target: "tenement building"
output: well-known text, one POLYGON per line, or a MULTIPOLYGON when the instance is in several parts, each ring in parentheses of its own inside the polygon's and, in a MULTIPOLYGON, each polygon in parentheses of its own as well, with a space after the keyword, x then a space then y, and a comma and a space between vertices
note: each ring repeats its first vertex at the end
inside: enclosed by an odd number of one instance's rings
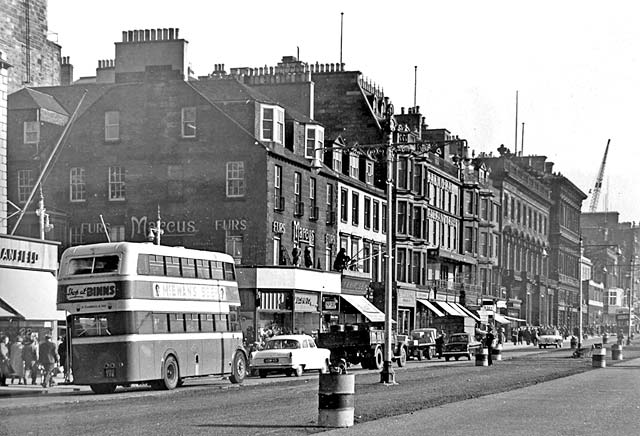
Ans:
POLYGON ((491 177, 495 187, 499 189, 502 202, 501 230, 502 234, 502 249, 500 265, 502 273, 502 284, 505 288, 507 299, 507 315, 526 320, 527 324, 536 325, 553 324, 553 303, 555 296, 555 285, 548 280, 549 231, 549 220, 552 203, 550 188, 544 183, 525 166, 505 147, 501 146, 498 150, 500 155, 496 157, 483 154, 478 157, 491 171, 491 177))

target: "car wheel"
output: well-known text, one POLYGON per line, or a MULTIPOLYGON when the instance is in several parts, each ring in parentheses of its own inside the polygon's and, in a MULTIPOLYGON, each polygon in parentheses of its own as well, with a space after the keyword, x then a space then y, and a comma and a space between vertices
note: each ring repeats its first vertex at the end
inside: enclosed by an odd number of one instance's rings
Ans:
POLYGON ((406 353, 406 349, 403 347, 401 347, 399 356, 397 359, 396 358, 398 367, 404 367, 406 364, 407 357, 406 353))
POLYGON ((292 370, 292 371, 295 376, 298 377, 302 376, 303 372, 303 367, 301 366, 299 366, 292 370))
POLYGON ((459 356, 455 356, 455 360, 458 361, 459 360, 459 356))
POLYGON ((231 374, 229 378, 231 382, 235 384, 243 382, 247 372, 246 358, 244 354, 238 351, 234 356, 232 363, 231 374))
POLYGON ((161 382, 162 389, 169 390, 175 389, 178 385, 180 377, 179 376, 179 369, 178 364, 174 356, 170 355, 165 360, 163 368, 163 376, 161 382))
POLYGON ((425 353, 427 360, 432 360, 434 357, 434 350, 432 347, 428 347, 425 353))
POLYGON ((258 373, 260 378, 266 378, 267 374, 267 371, 265 370, 259 370, 258 373))
POLYGON ((107 383, 104 383, 100 384, 91 384, 90 387, 93 392, 97 394, 109 394, 114 392, 116 388, 116 384, 107 383))

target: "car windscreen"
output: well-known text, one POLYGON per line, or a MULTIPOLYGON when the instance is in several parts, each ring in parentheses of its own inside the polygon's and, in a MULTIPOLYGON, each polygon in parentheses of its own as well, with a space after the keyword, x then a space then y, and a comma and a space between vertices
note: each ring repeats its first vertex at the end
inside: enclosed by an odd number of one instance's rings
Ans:
POLYGON ((265 349, 296 349, 301 347, 298 341, 290 339, 275 339, 273 340, 269 340, 266 344, 265 349))

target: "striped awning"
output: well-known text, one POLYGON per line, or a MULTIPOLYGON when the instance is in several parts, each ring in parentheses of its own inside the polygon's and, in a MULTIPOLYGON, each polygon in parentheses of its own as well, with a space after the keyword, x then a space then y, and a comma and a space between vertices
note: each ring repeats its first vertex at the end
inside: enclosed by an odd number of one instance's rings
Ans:
POLYGON ((468 316, 474 319, 476 322, 480 322, 481 321, 480 317, 475 314, 468 309, 464 306, 458 303, 453 303, 451 304, 455 304, 458 309, 463 312, 468 316))
POLYGON ((435 301, 434 304, 441 308, 442 311, 451 316, 466 316, 466 314, 453 307, 450 303, 442 301, 435 301))
POLYGON ((445 314, 441 311, 433 304, 430 301, 422 299, 417 299, 417 301, 426 307, 433 312, 436 316, 441 317, 445 316, 445 314))

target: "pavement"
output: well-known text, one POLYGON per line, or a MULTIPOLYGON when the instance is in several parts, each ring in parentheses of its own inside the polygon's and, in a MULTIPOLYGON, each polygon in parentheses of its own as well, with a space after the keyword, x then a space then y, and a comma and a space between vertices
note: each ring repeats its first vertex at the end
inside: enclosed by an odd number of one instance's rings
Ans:
POLYGON ((598 434, 624 436, 637 436, 640 432, 640 358, 621 362, 617 361, 614 367, 610 365, 610 353, 607 357, 608 368, 601 368, 516 390, 486 396, 426 409, 407 414, 357 424, 352 427, 327 431, 323 435, 337 436, 342 435, 357 436, 386 435, 393 434, 400 430, 403 435, 423 435, 435 428, 440 436, 493 436, 500 435, 521 436, 544 435, 579 435, 598 434))

